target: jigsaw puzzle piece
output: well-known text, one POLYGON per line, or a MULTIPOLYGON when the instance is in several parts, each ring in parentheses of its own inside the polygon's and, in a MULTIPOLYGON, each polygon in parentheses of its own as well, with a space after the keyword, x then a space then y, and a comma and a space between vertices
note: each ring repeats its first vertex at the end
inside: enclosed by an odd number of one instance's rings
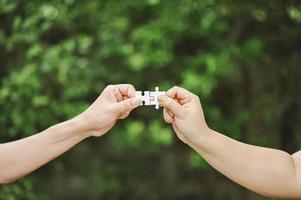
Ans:
POLYGON ((148 91, 144 91, 142 95, 142 91, 136 91, 135 96, 135 97, 140 99, 141 101, 141 105, 147 105, 145 106, 152 105, 150 102, 150 99, 151 101, 152 97, 150 97, 150 92, 148 91))
POLYGON ((154 92, 150 92, 150 96, 153 98, 150 100, 151 105, 155 105, 155 108, 158 109, 159 109, 159 106, 158 97, 162 95, 165 95, 165 91, 159 91, 159 87, 156 87, 154 92))
POLYGON ((135 97, 140 99, 141 101, 141 105, 147 105, 145 106, 151 105, 155 105, 156 109, 160 109, 159 108, 158 96, 163 95, 165 95, 165 91, 159 91, 159 87, 157 87, 156 86, 155 91, 144 91, 142 94, 142 91, 136 91, 135 97))

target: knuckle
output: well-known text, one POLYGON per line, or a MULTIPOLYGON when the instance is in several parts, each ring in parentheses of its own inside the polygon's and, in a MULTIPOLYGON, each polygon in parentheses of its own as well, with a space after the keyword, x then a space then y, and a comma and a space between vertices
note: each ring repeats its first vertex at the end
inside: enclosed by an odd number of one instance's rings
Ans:
POLYGON ((123 86, 128 87, 133 87, 133 85, 131 84, 125 83, 123 83, 119 85, 123 86))
POLYGON ((127 84, 128 87, 133 88, 135 87, 131 84, 127 84))
POLYGON ((177 90, 181 88, 177 85, 176 85, 175 86, 174 85, 172 89, 174 90, 177 90))
POLYGON ((115 87, 111 84, 107 86, 106 89, 111 89, 115 87))
POLYGON ((199 96, 195 95, 193 95, 193 98, 197 101, 195 102, 200 102, 200 100, 199 96))
POLYGON ((199 96, 195 94, 193 94, 193 98, 197 100, 199 100, 199 96))
POLYGON ((174 86, 172 87, 167 91, 168 93, 173 91, 177 90, 178 86, 174 86))
POLYGON ((136 91, 135 87, 131 84, 128 84, 128 88, 129 92, 135 92, 136 91))

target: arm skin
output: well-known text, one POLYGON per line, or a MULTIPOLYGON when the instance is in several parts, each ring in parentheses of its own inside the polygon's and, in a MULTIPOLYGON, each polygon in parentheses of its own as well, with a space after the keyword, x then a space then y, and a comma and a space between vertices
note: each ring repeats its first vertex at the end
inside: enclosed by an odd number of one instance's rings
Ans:
POLYGON ((286 198, 293 199, 301 199, 301 163, 300 152, 293 155, 290 155, 283 151, 255 146, 241 143, 212 130, 208 130, 208 135, 207 139, 203 138, 194 144, 191 143, 191 146, 210 163, 213 167, 232 180, 241 185, 264 196, 278 198, 282 199, 286 198))
POLYGON ((283 151, 267 148, 250 145, 234 140, 211 129, 207 126, 200 101, 197 96, 182 88, 174 87, 165 93, 168 96, 159 96, 159 102, 164 107, 164 120, 172 125, 177 135, 182 141, 190 146, 197 152, 212 166, 217 170, 235 182, 255 192, 264 196, 283 199, 301 199, 301 151, 291 155, 283 151))
POLYGON ((52 160, 66 151, 81 141, 89 136, 89 134, 86 130, 85 124, 80 118, 76 118, 71 120, 55 125, 40 133, 20 140, 3 144, 0 144, 0 184, 5 184, 10 183, 24 176, 52 160))
POLYGON ((60 155, 81 141, 91 136, 100 136, 104 134, 112 128, 118 119, 123 119, 128 116, 131 111, 140 104, 140 100, 134 98, 135 90, 132 85, 123 84, 121 85, 113 85, 106 87, 102 93, 94 103, 84 112, 78 116, 68 121, 55 125, 40 133, 20 140, 3 144, 0 144, 0 184, 8 184, 26 175, 52 160, 60 155))

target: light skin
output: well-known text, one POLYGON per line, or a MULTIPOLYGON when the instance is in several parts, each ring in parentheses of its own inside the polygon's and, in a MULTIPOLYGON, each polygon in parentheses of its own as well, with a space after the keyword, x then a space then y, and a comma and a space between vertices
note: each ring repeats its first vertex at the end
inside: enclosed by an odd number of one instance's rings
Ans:
POLYGON ((122 84, 120 85, 111 85, 106 87, 94 103, 85 111, 74 118, 62 123, 53 126, 42 132, 26 138, 12 142, 0 144, 0 184, 4 184, 11 183, 37 169, 60 155, 81 141, 91 136, 102 136, 113 127, 117 120, 126 118, 134 108, 140 105, 140 100, 134 98, 135 94, 135 89, 132 85, 126 84, 122 84))
MULTIPOLYGON (((164 108, 163 114, 166 122, 172 125, 178 138, 191 147, 202 156, 216 169, 237 183, 253 191, 268 197, 284 199, 301 199, 301 151, 294 154, 290 155, 282 151, 245 144, 234 140, 210 129, 206 123, 201 104, 199 98, 192 93, 182 88, 174 87, 166 92, 166 96, 159 96, 159 102, 164 108)), ((126 118, 132 110, 140 105, 140 100, 134 98, 135 90, 133 85, 123 84, 108 86, 91 106, 81 114, 70 120, 53 126, 42 132, 33 136, 9 143, 0 144, 0 184, 10 183, 30 173, 63 153, 81 141, 91 136, 102 136, 112 128, 117 120, 126 118)))
POLYGON ((180 87, 174 87, 166 92, 166 96, 159 96, 159 102, 164 108, 163 114, 166 122, 171 124, 178 138, 192 148, 198 153, 212 166, 217 170, 235 182, 255 192, 264 196, 282 199, 301 199, 301 151, 291 155, 283 151, 250 145, 234 140, 209 128, 205 120, 200 100, 196 95, 180 87))

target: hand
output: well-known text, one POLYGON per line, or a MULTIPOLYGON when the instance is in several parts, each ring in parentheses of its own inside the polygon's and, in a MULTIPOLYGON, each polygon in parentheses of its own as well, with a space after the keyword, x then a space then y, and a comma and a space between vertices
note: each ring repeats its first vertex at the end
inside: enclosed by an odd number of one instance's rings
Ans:
POLYGON ((182 88, 175 86, 166 92, 166 95, 159 96, 158 100, 160 104, 165 107, 163 112, 164 118, 166 122, 172 124, 173 128, 175 130, 177 137, 185 143, 190 145, 201 139, 202 134, 206 134, 209 128, 208 127, 205 120, 201 104, 198 96, 182 88))
POLYGON ((85 121, 89 130, 89 134, 93 136, 100 136, 104 134, 113 127, 117 120, 126 118, 132 110, 140 105, 140 99, 135 99, 135 89, 132 85, 128 84, 122 84, 118 85, 110 85, 105 88, 101 94, 97 99, 85 112, 81 114, 82 117, 85 121))

